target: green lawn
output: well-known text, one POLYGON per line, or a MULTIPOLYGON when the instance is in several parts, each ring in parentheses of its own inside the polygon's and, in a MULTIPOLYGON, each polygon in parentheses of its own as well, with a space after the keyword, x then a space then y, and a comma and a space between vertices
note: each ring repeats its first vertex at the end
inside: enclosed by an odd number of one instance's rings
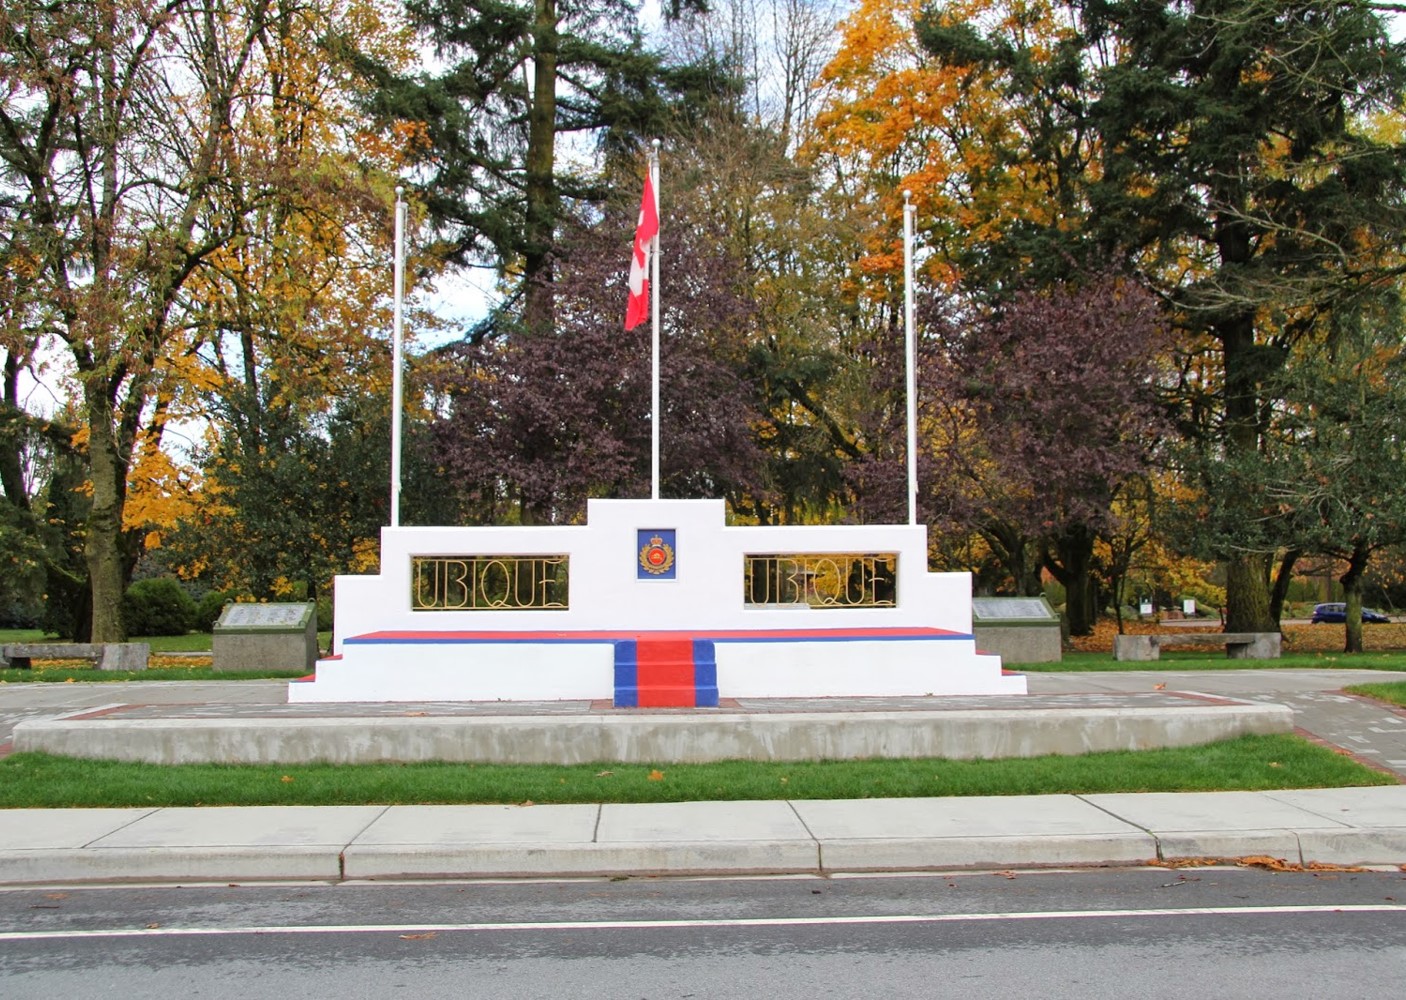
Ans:
POLYGON ((1393 682, 1391 683, 1374 683, 1350 686, 1344 689, 1350 693, 1371 697, 1395 705, 1406 707, 1406 682, 1393 682))
POLYGON ((702 764, 527 766, 426 763, 391 765, 148 765, 18 754, 0 760, 0 808, 461 803, 599 803, 769 799, 819 799, 1214 790, 1250 790, 1392 784, 1394 779, 1300 738, 1288 734, 1244 737, 1200 747, 1017 759, 962 761, 935 759, 779 763, 736 761, 702 764))
MULTIPOLYGON (((133 641, 148 642, 153 653, 211 652, 212 646, 212 633, 191 632, 180 636, 163 636, 133 637, 133 641)), ((15 642, 56 642, 61 640, 46 635, 39 629, 0 629, 0 643, 15 642)), ((319 632, 319 644, 322 649, 329 648, 331 632, 319 632)))
POLYGON ((30 669, 0 669, 0 685, 12 683, 75 683, 82 682, 105 683, 128 681, 168 681, 173 680, 196 681, 231 681, 274 678, 293 679, 306 675, 306 671, 255 670, 217 673, 209 666, 160 666, 160 660, 153 656, 152 661, 154 665, 143 671, 108 671, 70 666, 55 666, 30 669))
MULTIPOLYGON (((145 642, 149 644, 153 652, 207 652, 211 650, 212 637, 210 633, 191 632, 180 636, 165 636, 133 637, 133 641, 145 642)), ((40 629, 0 629, 0 643, 55 643, 63 641, 53 636, 48 636, 40 629)))
POLYGON ((1309 652, 1287 653, 1276 659, 1229 659, 1223 652, 1187 651, 1162 651, 1160 660, 1139 662, 1114 660, 1110 652, 1065 652, 1061 663, 1005 664, 1006 668, 1024 672, 1051 672, 1173 670, 1312 669, 1361 669, 1406 671, 1406 652, 1372 652, 1356 654, 1309 652))

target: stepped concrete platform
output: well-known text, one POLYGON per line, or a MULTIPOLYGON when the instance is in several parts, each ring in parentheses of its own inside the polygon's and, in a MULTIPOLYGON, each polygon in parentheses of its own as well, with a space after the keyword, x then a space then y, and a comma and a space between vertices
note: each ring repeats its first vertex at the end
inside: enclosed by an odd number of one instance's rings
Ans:
POLYGON ((61 716, 20 722, 13 730, 13 750, 152 763, 351 763, 434 760, 492 763, 691 762, 730 759, 777 760, 932 757, 962 759, 1036 756, 1195 745, 1245 734, 1293 731, 1293 713, 1288 707, 1184 691, 881 698, 723 699, 716 708, 616 709, 607 701, 147 705, 132 703, 90 707, 61 716))

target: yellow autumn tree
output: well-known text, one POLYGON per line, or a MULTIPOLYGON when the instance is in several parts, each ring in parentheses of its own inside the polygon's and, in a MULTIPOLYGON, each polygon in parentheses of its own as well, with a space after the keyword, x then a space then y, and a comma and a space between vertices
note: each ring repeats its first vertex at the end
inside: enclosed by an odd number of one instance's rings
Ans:
MULTIPOLYGON (((17 0, 0 11, 0 38, 5 39, 6 128, 0 131, 0 178, 14 196, 13 228, 34 268, 26 327, 69 355, 91 494, 84 529, 95 641, 122 638, 120 606, 126 575, 155 519, 169 518, 143 496, 154 481, 179 492, 180 483, 156 467, 169 421, 192 411, 188 361, 209 343, 209 273, 231 275, 250 297, 272 273, 243 275, 229 264, 260 233, 299 243, 311 227, 278 213, 279 203, 309 204, 327 233, 348 216, 373 212, 366 182, 378 172, 357 147, 354 108, 334 42, 351 36, 368 45, 404 45, 395 9, 372 0, 253 0, 173 0, 156 6, 131 0, 59 5, 17 0), (247 141, 259 121, 278 122, 271 140, 247 141), (312 75, 317 85, 289 89, 287 79, 312 75), (313 123, 335 109, 326 133, 313 123), (311 159, 304 151, 316 147, 325 155, 311 159), (126 510, 135 494, 141 513, 126 510)), ((277 293, 286 302, 292 289, 319 289, 365 307, 335 281, 351 257, 341 252, 338 269, 302 270, 306 260, 291 256, 277 293)), ((318 372, 316 359, 306 351, 301 372, 318 372)), ((381 232, 390 184, 381 182, 381 232)), ((342 329, 361 332, 348 310, 342 329)))
POLYGON ((863 0, 844 26, 841 48, 822 76, 832 97, 817 118, 817 136, 807 150, 846 178, 856 196, 882 204, 892 224, 872 235, 862 270, 890 280, 902 270, 896 232, 904 190, 912 193, 924 235, 927 277, 945 287, 954 287, 977 248, 988 250, 1024 228, 1076 228, 1083 212, 1079 185, 1096 167, 1094 138, 1078 127, 1068 110, 1083 82, 1075 70, 1077 35, 1067 6, 1042 0, 960 0, 934 6, 911 0, 863 0))
POLYGON ((373 447, 382 450, 385 413, 367 412, 364 400, 378 398, 389 413, 392 231, 396 176, 423 144, 423 129, 411 122, 378 131, 363 116, 355 87, 365 86, 326 53, 348 45, 383 66, 405 68, 415 55, 409 32, 392 10, 374 0, 327 0, 312 6, 289 7, 269 29, 256 50, 262 98, 246 107, 231 145, 243 169, 231 180, 232 196, 251 208, 240 216, 239 237, 228 242, 191 284, 192 352, 183 362, 200 369, 182 402, 211 425, 202 455, 206 480, 178 546, 177 563, 216 587, 277 597, 316 592, 338 569, 364 565, 365 538, 376 526, 359 523, 336 499, 356 500, 365 491, 349 470, 324 483, 335 412, 345 421, 352 406, 378 426, 373 447), (302 491, 315 478, 321 488, 314 494, 302 491))

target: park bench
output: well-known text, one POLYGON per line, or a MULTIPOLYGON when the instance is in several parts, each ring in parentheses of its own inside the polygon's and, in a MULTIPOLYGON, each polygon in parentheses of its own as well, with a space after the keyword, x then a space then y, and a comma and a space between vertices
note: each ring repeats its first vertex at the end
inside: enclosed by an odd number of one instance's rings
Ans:
POLYGON ((147 669, 151 644, 143 642, 129 643, 7 643, 0 646, 0 667, 30 669, 32 659, 75 659, 88 660, 99 670, 142 670, 147 669))
POLYGON ((1276 632, 1237 633, 1214 632, 1210 633, 1163 634, 1147 635, 1121 635, 1115 637, 1114 649, 1115 661, 1159 661, 1161 647, 1192 645, 1225 646, 1228 658, 1268 659, 1281 657, 1281 634, 1276 632))

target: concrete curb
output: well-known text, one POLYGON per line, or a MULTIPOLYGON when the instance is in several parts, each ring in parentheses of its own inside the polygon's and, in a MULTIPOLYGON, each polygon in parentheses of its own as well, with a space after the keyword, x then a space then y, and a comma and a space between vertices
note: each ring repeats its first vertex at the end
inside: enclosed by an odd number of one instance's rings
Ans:
POLYGON ((1020 757, 1198 745, 1248 734, 1288 733, 1294 729, 1293 711, 1284 706, 1210 697, 1207 704, 1183 704, 1173 708, 1108 707, 811 712, 605 715, 437 716, 411 710, 400 716, 319 717, 153 718, 94 717, 102 713, 89 708, 68 717, 22 721, 14 727, 14 751, 161 764, 198 763, 358 763, 423 761, 536 764, 691 762, 738 759, 783 761, 829 759, 942 757, 949 759, 1020 757))
POLYGON ((1194 858, 1269 856, 1289 864, 1406 865, 1406 785, 1371 788, 1166 794, 543 806, 394 806, 0 811, 0 883, 16 885, 76 882, 310 880, 741 873, 763 874, 1062 866, 1116 866, 1194 858))

